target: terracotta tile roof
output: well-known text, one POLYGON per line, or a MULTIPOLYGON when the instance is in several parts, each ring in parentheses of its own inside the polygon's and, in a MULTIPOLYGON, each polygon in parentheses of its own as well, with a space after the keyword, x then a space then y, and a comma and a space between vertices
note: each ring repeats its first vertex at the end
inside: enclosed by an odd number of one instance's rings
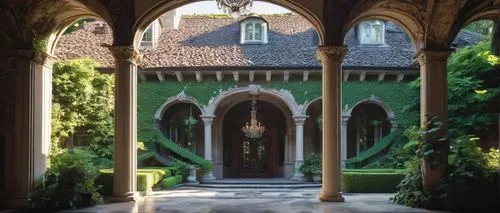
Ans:
MULTIPOLYGON (((206 16, 183 16, 178 29, 167 30, 163 31, 157 44, 153 47, 142 47, 141 51, 144 55, 144 67, 195 67, 200 66, 207 67, 242 66, 287 67, 320 67, 315 54, 318 43, 318 35, 311 25, 303 18, 297 15, 272 15, 263 17, 269 24, 269 43, 262 45, 240 45, 239 22, 231 18, 226 18, 206 16)), ((353 29, 347 34, 345 43, 349 48, 349 52, 345 59, 344 66, 353 67, 369 67, 374 68, 381 67, 406 68, 413 67, 412 60, 415 53, 409 38, 399 27, 391 23, 386 24, 386 45, 376 46, 359 45, 353 29)), ((89 30, 81 29, 75 32, 62 36, 55 54, 62 59, 70 59, 86 56, 100 61, 104 67, 113 67, 113 60, 111 54, 106 48, 99 46, 103 43, 112 44, 112 39, 109 29, 107 34, 96 34, 89 30)), ((459 46, 466 46, 479 41, 482 37, 474 33, 460 34, 457 39, 459 46)))

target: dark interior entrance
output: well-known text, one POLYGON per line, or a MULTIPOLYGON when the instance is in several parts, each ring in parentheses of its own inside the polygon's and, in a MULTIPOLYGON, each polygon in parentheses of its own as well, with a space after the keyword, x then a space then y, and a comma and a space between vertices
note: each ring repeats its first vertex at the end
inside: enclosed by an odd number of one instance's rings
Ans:
POLYGON ((224 158, 225 178, 260 178, 283 177, 284 147, 286 131, 286 127, 284 115, 278 108, 271 104, 263 101, 257 101, 257 119, 266 129, 262 137, 257 139, 250 139, 245 136, 241 129, 250 119, 251 101, 246 101, 237 105, 230 109, 224 118, 223 129, 223 154, 224 158))

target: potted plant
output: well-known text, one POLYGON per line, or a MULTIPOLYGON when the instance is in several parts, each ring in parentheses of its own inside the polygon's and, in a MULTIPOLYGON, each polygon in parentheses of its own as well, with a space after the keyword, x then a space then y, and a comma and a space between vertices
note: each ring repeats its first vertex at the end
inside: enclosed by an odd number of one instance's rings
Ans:
POLYGON ((312 177, 314 182, 319 182, 321 181, 322 169, 322 161, 321 156, 315 153, 312 153, 307 156, 306 157, 302 165, 300 166, 299 171, 308 177, 312 177))

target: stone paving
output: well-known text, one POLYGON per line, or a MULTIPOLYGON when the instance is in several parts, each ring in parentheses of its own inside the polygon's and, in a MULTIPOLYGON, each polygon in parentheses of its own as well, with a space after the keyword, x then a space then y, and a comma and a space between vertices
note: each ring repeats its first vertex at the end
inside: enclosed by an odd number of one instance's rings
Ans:
POLYGON ((345 194, 346 203, 325 203, 318 200, 320 188, 306 189, 204 189, 185 187, 181 187, 174 190, 157 192, 143 198, 139 201, 135 203, 118 203, 94 206, 90 208, 67 212, 86 212, 109 213, 141 212, 190 213, 282 213, 352 213, 359 212, 380 213, 385 212, 418 213, 433 212, 427 210, 410 208, 403 206, 393 204, 389 199, 393 194, 345 194))

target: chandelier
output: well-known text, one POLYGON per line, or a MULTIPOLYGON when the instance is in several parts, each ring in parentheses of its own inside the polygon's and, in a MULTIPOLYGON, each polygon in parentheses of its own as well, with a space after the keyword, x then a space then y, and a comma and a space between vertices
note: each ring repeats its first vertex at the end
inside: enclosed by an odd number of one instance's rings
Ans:
POLYGON ((250 121, 246 123, 246 125, 242 127, 242 130, 246 137, 254 139, 256 138, 260 138, 265 130, 265 127, 260 124, 261 123, 257 121, 256 116, 256 101, 254 100, 252 100, 251 104, 252 108, 251 113, 251 117, 250 121))
POLYGON ((223 10, 226 13, 230 13, 233 17, 237 17, 250 11, 250 9, 253 3, 253 0, 216 0, 218 8, 223 10))

